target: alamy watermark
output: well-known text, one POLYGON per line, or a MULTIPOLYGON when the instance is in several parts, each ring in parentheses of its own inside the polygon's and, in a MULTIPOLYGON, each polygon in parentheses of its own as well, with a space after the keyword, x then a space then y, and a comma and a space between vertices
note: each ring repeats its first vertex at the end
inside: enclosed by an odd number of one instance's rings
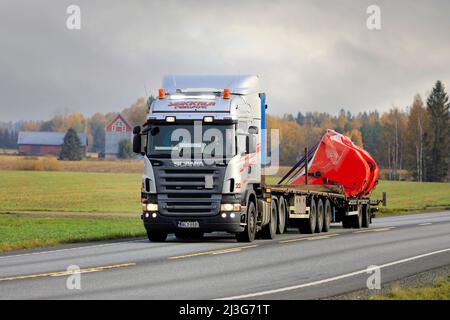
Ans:
POLYGON ((66 288, 69 290, 81 290, 81 270, 79 266, 75 265, 72 265, 67 268, 67 274, 69 275, 66 281, 66 288))
POLYGON ((66 20, 66 25, 67 29, 72 30, 80 30, 81 28, 81 8, 77 5, 69 5, 66 10, 66 12, 68 16, 66 20))
POLYGON ((380 6, 376 5, 372 5, 367 8, 366 12, 368 16, 366 23, 366 25, 369 30, 381 30, 382 26, 381 15, 381 10, 380 6))
POLYGON ((380 290, 381 288, 381 268, 375 265, 372 265, 367 268, 366 273, 371 275, 367 278, 366 285, 369 290, 380 290))

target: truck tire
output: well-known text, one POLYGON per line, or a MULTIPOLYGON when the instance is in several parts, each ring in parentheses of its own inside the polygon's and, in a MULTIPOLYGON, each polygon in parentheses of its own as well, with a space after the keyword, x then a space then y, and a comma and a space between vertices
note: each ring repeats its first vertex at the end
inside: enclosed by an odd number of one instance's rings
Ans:
POLYGON ((309 219, 300 219, 299 224, 300 222, 299 227, 300 233, 305 234, 313 234, 315 230, 316 226, 317 215, 316 204, 314 197, 311 197, 310 204, 310 214, 309 219))
POLYGON ((248 205, 247 212, 247 224, 244 231, 239 233, 236 233, 236 238, 238 242, 253 242, 255 238, 256 232, 256 222, 257 218, 256 213, 256 208, 254 202, 250 202, 248 205))
POLYGON ((153 231, 151 231, 147 229, 147 235, 150 242, 165 242, 167 238, 168 234, 167 232, 153 231))
POLYGON ((363 211, 362 207, 364 206, 359 206, 358 209, 358 214, 356 215, 351 216, 352 220, 352 227, 356 229, 360 229, 362 226, 363 215, 363 211))
POLYGON ((271 205, 270 220, 268 224, 262 227, 261 234, 262 239, 273 240, 276 236, 278 224, 278 207, 276 202, 272 198, 271 205))
POLYGON ((368 205, 363 205, 362 208, 362 214, 363 212, 362 221, 362 226, 363 228, 367 228, 370 227, 371 219, 370 206, 368 205))
POLYGON ((331 205, 329 200, 328 199, 325 201, 324 212, 324 219, 322 232, 327 232, 330 230, 331 218, 331 205))
POLYGON ((324 219, 324 205, 322 199, 318 199, 317 202, 317 215, 316 224, 315 233, 319 233, 322 232, 324 219))
POLYGON ((278 221, 277 234, 282 234, 286 231, 287 227, 287 222, 288 220, 286 207, 286 203, 283 196, 281 196, 278 200, 278 221))

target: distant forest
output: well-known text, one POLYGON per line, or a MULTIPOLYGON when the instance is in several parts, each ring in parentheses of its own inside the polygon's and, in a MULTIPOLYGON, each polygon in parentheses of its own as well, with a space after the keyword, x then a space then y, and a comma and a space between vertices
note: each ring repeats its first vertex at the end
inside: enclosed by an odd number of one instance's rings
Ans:
MULTIPOLYGON (((304 147, 316 144, 327 129, 333 129, 350 137, 355 144, 366 149, 387 173, 384 178, 394 180, 402 178, 400 173, 406 171, 411 179, 418 181, 434 181, 439 182, 450 181, 450 126, 449 99, 443 84, 438 80, 425 102, 419 94, 412 98, 412 105, 403 109, 394 106, 388 111, 381 114, 376 111, 353 114, 348 111, 342 110, 336 115, 320 112, 314 112, 287 114, 282 117, 268 116, 268 127, 280 129, 280 144, 281 164, 287 166, 294 164, 303 152, 304 147)), ((116 113, 104 114, 97 113, 88 118, 78 113, 73 113, 67 116, 59 115, 48 121, 29 121, 12 124, 0 124, 0 148, 16 148, 17 131, 59 131, 64 132, 71 128, 88 135, 90 151, 103 152, 105 135, 104 129, 107 122, 114 117, 116 113)), ((121 112, 132 126, 141 124, 146 121, 147 105, 145 98, 140 98, 133 104, 121 112)))

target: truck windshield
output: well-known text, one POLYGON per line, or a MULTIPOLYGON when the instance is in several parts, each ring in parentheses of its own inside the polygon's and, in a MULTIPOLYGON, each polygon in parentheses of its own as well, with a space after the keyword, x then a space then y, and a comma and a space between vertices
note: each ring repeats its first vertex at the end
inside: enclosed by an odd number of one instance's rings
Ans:
POLYGON ((193 158, 211 159, 215 161, 227 161, 233 157, 236 153, 235 136, 235 125, 231 124, 224 125, 220 124, 163 124, 161 125, 151 125, 148 130, 147 149, 147 156, 155 158, 186 158, 189 160, 193 158))

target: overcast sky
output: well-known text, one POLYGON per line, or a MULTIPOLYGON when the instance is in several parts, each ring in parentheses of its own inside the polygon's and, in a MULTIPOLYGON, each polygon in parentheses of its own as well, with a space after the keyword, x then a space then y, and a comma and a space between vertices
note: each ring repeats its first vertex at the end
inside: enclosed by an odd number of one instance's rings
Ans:
POLYGON ((1 0, 0 8, 0 121, 25 119, 47 119, 58 113, 77 111, 87 115, 99 112, 121 111, 147 92, 155 94, 164 74, 256 74, 260 76, 272 114, 324 111, 336 114, 341 107, 354 112, 377 109, 383 111, 394 105, 405 107, 411 103, 416 93, 427 94, 439 78, 450 88, 450 0, 395 0, 382 1, 376 0, 242 1, 167 1, 69 1, 1 0), (375 3, 381 7, 381 31, 373 31, 366 29, 367 7, 375 3), (67 7, 76 3, 81 9, 81 30, 70 30, 66 27, 67 7))

